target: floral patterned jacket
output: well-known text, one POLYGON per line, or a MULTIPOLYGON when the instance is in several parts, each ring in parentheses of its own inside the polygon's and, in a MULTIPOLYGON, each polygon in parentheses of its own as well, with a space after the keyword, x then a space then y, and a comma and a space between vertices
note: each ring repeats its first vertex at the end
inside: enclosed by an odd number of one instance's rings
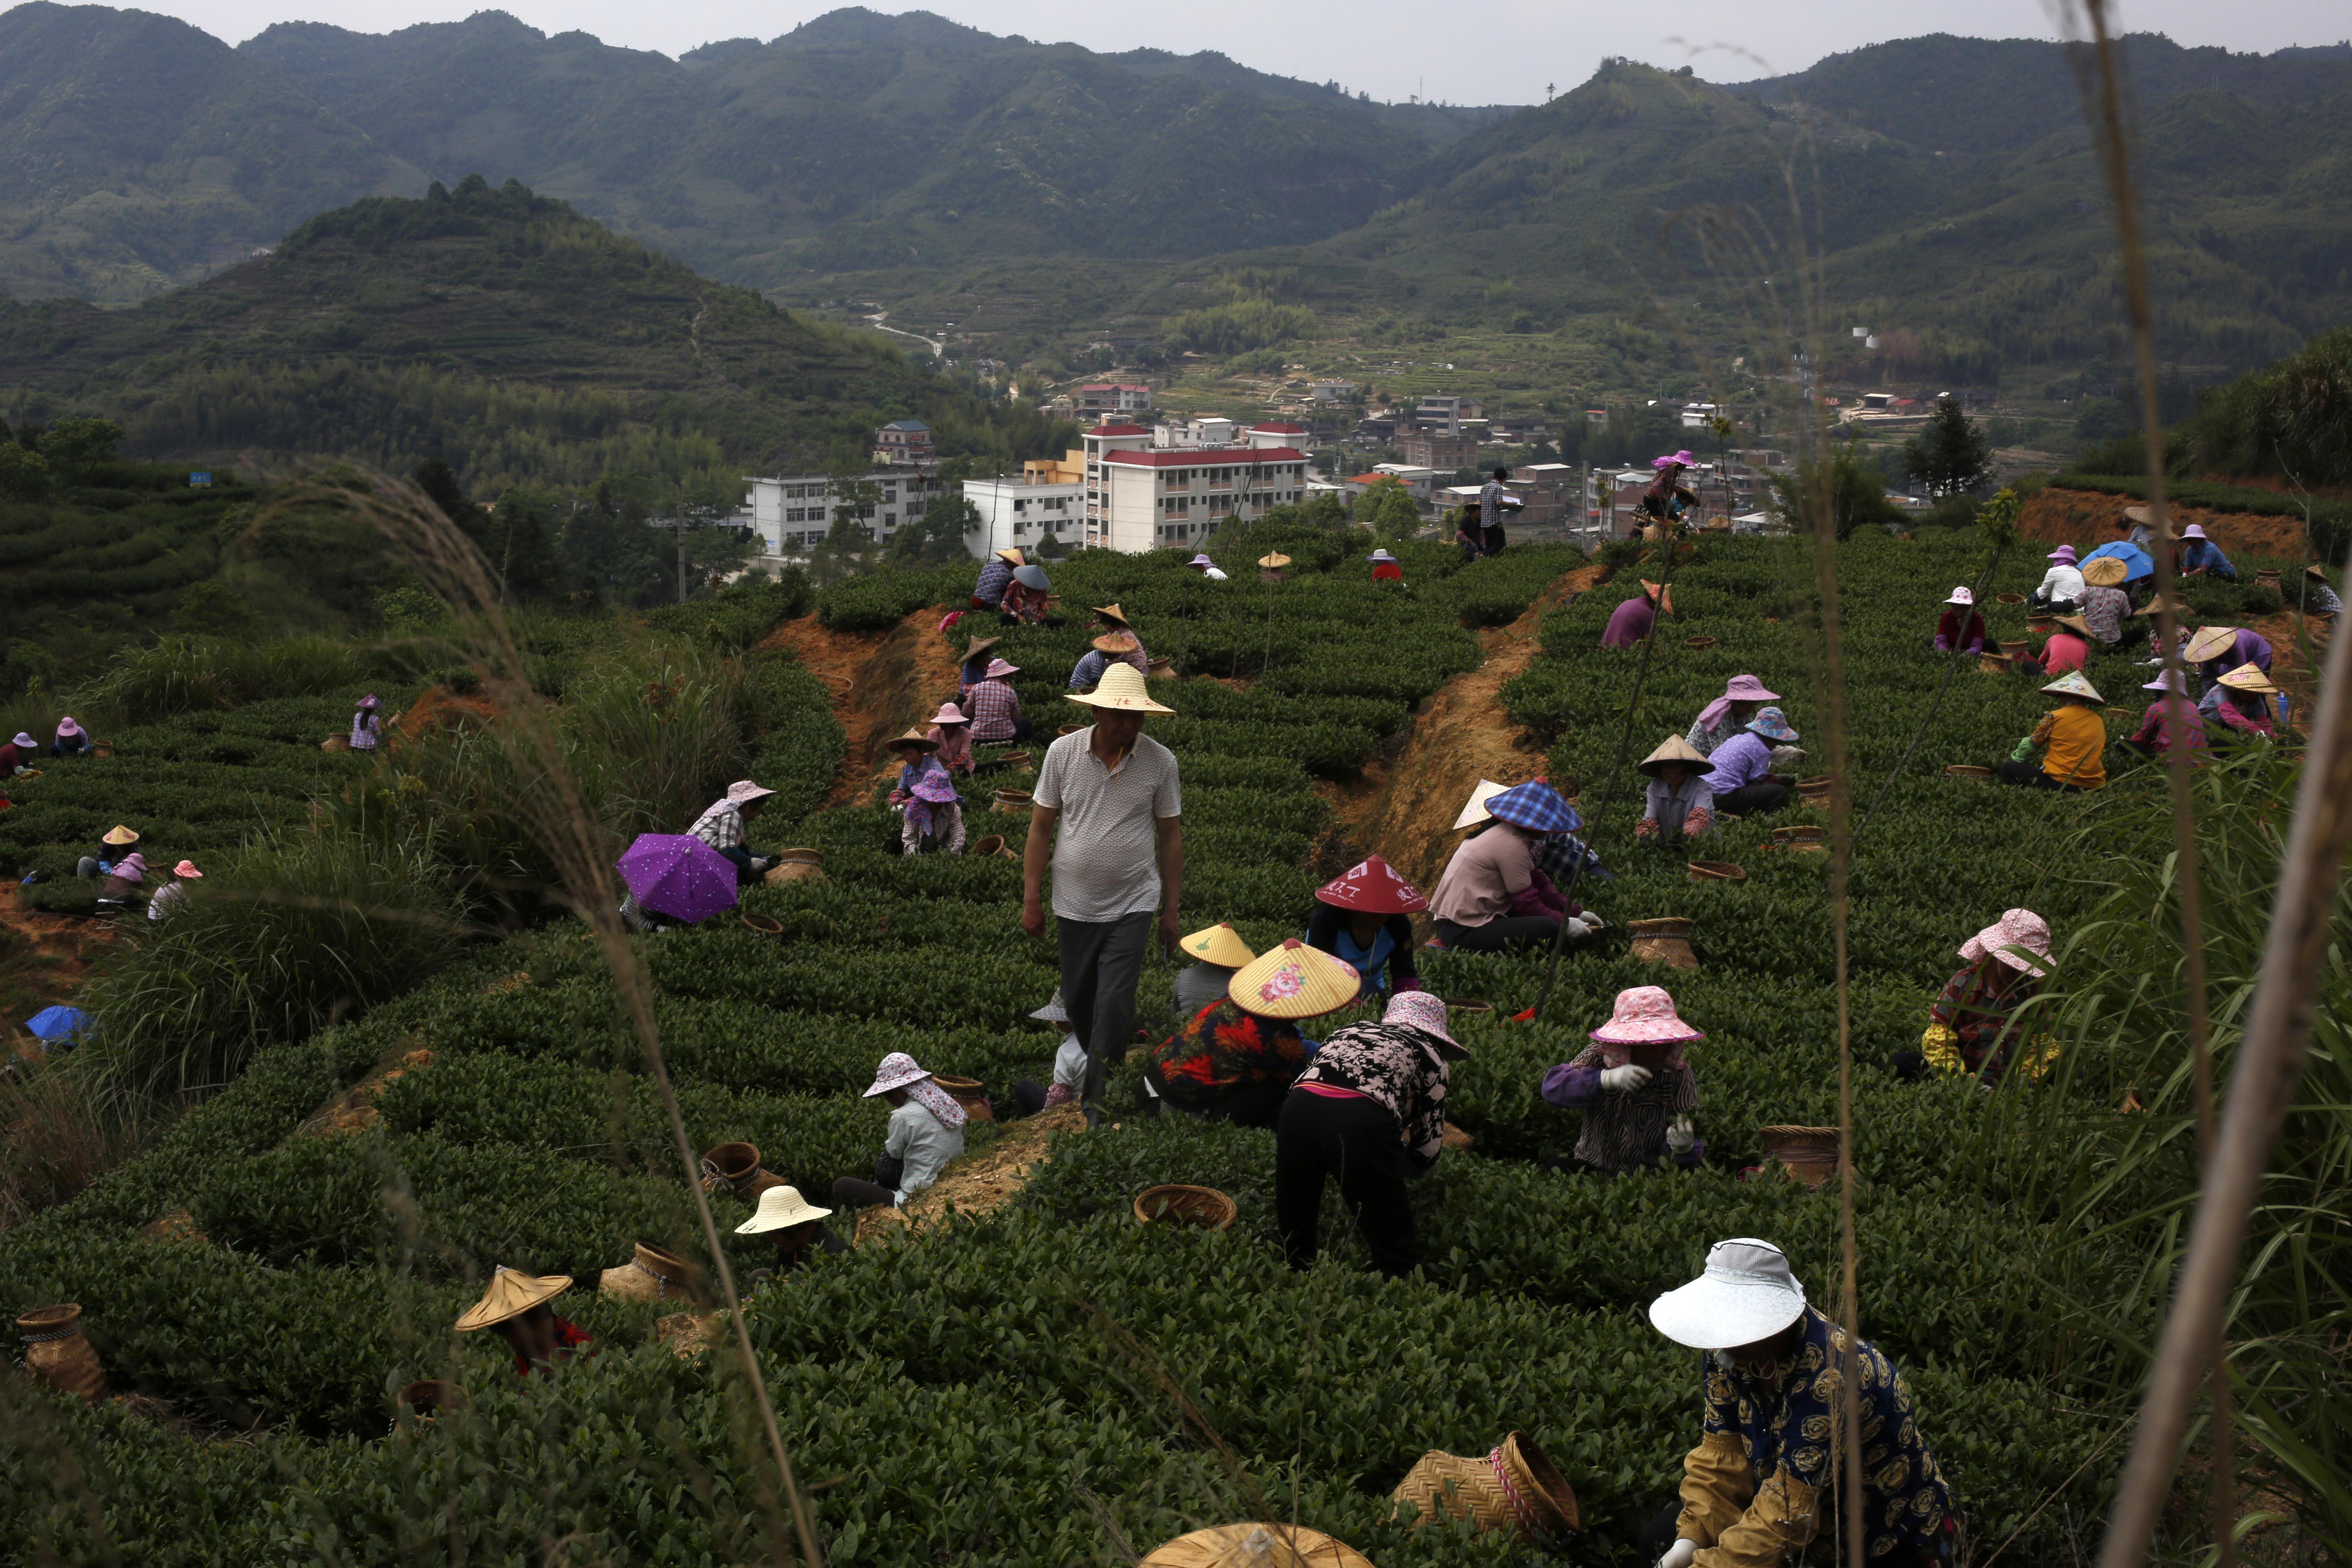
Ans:
POLYGON ((1449 1065, 1434 1042, 1416 1029, 1369 1021, 1342 1026, 1328 1038, 1298 1080, 1356 1091, 1396 1116, 1408 1153, 1423 1168, 1434 1163, 1442 1148, 1449 1065))
POLYGON ((1181 1107, 1206 1107, 1235 1089, 1264 1082, 1289 1083, 1307 1063, 1303 1042, 1295 1026, 1248 1015, 1228 999, 1203 1008, 1152 1052, 1150 1064, 1158 1069, 1168 1100, 1181 1107))
POLYGON ((1772 1568, 1796 1555, 1818 1534, 1834 1534, 1839 1525, 1838 1487, 1844 1481, 1844 1377, 1858 1375, 1864 1482, 1863 1512, 1867 1560, 1932 1556, 1950 1507, 1950 1491, 1916 1426, 1909 1391, 1895 1368, 1866 1342, 1854 1342, 1819 1311, 1806 1308, 1803 1336, 1794 1354, 1764 1375, 1753 1375, 1718 1351, 1707 1359, 1704 1440, 1686 1457, 1677 1536, 1700 1545, 1694 1568, 1772 1568))

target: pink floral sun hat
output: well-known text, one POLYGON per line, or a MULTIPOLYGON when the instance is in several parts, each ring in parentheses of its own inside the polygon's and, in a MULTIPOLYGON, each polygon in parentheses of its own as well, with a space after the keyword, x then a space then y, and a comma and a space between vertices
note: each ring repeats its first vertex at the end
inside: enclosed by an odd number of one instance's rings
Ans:
POLYGON ((1606 1025, 1590 1032, 1590 1038, 1603 1044, 1659 1044, 1693 1042, 1706 1037, 1679 1018, 1671 995, 1661 986, 1640 986, 1621 991, 1616 998, 1612 1018, 1606 1025))
POLYGON ((1447 1032, 1448 1010, 1443 998, 1423 990, 1400 991, 1390 999, 1383 1012, 1382 1024, 1412 1028, 1438 1041, 1442 1054, 1453 1058, 1467 1058, 1469 1052, 1447 1032))
POLYGON ((993 658, 991 662, 982 679, 998 679, 1017 672, 1021 667, 1012 665, 1001 658, 993 658))
POLYGON ((2019 949, 2046 960, 2051 953, 2051 935, 2046 922, 2035 913, 2026 909, 2010 909, 1994 924, 1983 929, 1959 947, 1959 955, 1974 963, 1990 953, 2008 965, 2039 979, 2047 973, 2011 949, 2019 949))

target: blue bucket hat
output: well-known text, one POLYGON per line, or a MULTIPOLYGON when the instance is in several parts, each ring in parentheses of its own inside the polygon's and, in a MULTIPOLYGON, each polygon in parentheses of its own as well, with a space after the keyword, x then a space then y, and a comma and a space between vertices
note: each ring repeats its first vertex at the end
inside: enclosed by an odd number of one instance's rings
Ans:
POLYGON ((1580 816, 1549 784, 1531 780, 1492 796, 1485 805, 1489 815, 1500 820, 1538 833, 1573 832, 1583 826, 1580 816))
POLYGON ((1769 740, 1791 743, 1800 738, 1799 732, 1786 721, 1785 717, 1778 707, 1768 706, 1760 710, 1744 728, 1769 740))

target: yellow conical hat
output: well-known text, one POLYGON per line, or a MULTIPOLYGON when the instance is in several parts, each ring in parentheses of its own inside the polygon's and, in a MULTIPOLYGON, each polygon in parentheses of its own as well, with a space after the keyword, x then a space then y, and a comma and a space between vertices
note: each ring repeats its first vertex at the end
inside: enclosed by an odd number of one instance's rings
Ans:
POLYGON ((1220 922, 1183 937, 1180 944, 1182 951, 1211 964, 1237 969, 1253 962, 1256 956, 1228 922, 1220 922))
POLYGON ((1254 960, 1235 973, 1228 986, 1228 998, 1244 1011, 1261 1017, 1295 1020, 1321 1016, 1356 1000, 1362 984, 1359 973, 1345 962, 1294 938, 1254 960))

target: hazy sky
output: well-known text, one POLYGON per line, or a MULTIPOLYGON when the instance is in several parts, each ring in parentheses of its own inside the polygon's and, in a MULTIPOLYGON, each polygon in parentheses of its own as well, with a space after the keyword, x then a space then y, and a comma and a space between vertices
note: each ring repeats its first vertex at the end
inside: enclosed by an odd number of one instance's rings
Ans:
MULTIPOLYGON (((1724 82, 1801 69, 1825 55, 1868 43, 1943 30, 1986 37, 2056 37, 2053 12, 2038 0, 1992 0, 1908 6, 1858 0, 1687 0, 1670 7, 1574 0, 1486 0, 1459 6, 1403 0, 1206 0, 1158 7, 1103 5, 1100 0, 946 0, 926 8, 982 30, 1113 51, 1149 45, 1183 54, 1212 48, 1250 67, 1400 100, 1417 91, 1448 102, 1531 102, 1549 82, 1564 89, 1585 79, 1602 57, 1623 55, 1666 67, 1692 63, 1701 76, 1724 82)), ((672 0, 657 6, 615 0, 510 0, 499 6, 453 0, 152 0, 144 8, 175 16, 234 44, 281 19, 316 20, 375 33, 500 7, 548 33, 580 29, 614 44, 676 55, 717 38, 775 37, 835 6, 817 0, 672 0)), ((2251 52, 2336 42, 2352 34, 2342 0, 2127 0, 2116 14, 2126 30, 2163 32, 2181 43, 2251 52)), ((911 8, 879 0, 877 11, 911 8)))

